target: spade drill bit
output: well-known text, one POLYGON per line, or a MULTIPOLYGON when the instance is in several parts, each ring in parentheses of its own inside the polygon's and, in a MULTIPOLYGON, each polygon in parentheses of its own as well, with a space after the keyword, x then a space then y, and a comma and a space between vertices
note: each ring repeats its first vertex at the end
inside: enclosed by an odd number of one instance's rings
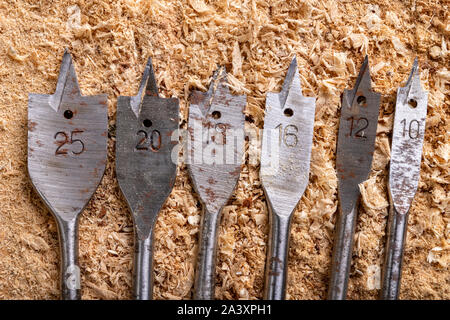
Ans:
POLYGON ((399 294, 404 246, 407 229, 407 223, 409 210, 417 189, 420 175, 420 167, 426 119, 428 93, 421 88, 417 57, 405 87, 398 88, 392 139, 389 179, 389 191, 391 203, 388 226, 385 260, 382 282, 381 298, 387 300, 397 299, 399 294))
POLYGON ((370 171, 376 135, 380 101, 380 94, 373 92, 371 88, 371 80, 369 68, 368 57, 366 56, 353 90, 345 90, 343 95, 337 146, 336 164, 338 181, 338 189, 339 211, 336 223, 334 246, 332 258, 330 286, 327 299, 340 300, 345 299, 347 294, 347 288, 353 248, 353 240, 359 203, 360 193, 358 185, 367 179, 370 171))
POLYGON ((55 93, 51 95, 41 94, 29 94, 28 115, 28 171, 34 187, 55 218, 57 223, 61 250, 61 299, 80 299, 80 270, 78 264, 78 220, 79 216, 97 188, 103 176, 107 157, 107 95, 85 96, 81 95, 71 56, 66 49, 63 57, 55 93))
POLYGON ((193 91, 190 100, 188 131, 189 135, 188 148, 188 167, 194 187, 203 205, 203 216, 200 234, 194 290, 194 299, 205 300, 214 299, 214 295, 217 237, 222 209, 229 199, 239 179, 244 149, 244 117, 243 110, 246 104, 246 95, 236 96, 231 94, 227 85, 226 71, 221 67, 214 75, 208 91, 204 93, 199 91, 193 91))
POLYGON ((176 178, 177 156, 176 152, 171 156, 173 145, 171 136, 178 128, 178 122, 179 106, 178 99, 159 97, 151 60, 148 60, 137 95, 132 97, 121 96, 118 98, 116 144, 116 172, 120 188, 132 213, 135 230, 135 253, 133 277, 134 281, 134 298, 141 300, 148 300, 152 298, 153 286, 153 233, 158 214, 171 192, 176 178))
POLYGON ((270 227, 269 244, 267 256, 265 288, 265 299, 272 300, 280 300, 285 299, 286 291, 287 265, 289 244, 290 226, 294 210, 302 196, 308 184, 315 112, 315 97, 303 97, 296 60, 295 56, 290 65, 280 93, 267 93, 262 147, 260 176, 269 205, 270 227))

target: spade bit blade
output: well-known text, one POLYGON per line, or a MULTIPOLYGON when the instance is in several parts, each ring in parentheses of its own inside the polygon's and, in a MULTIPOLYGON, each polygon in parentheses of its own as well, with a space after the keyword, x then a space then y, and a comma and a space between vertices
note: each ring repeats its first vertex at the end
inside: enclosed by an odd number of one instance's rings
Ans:
POLYGON ((407 223, 409 210, 417 189, 420 175, 420 168, 425 128, 425 122, 427 111, 427 105, 428 93, 421 88, 418 63, 417 57, 405 87, 398 88, 395 112, 392 140, 389 181, 389 189, 391 204, 388 227, 384 268, 382 279, 381 298, 387 300, 397 299, 399 294, 404 246, 407 229, 407 223))
POLYGON ((137 95, 132 97, 120 96, 118 100, 116 139, 116 173, 120 188, 132 213, 135 228, 135 253, 133 277, 134 281, 134 298, 141 300, 147 300, 152 299, 153 287, 153 232, 158 214, 170 193, 175 182, 178 153, 174 152, 173 159, 171 155, 173 147, 171 136, 178 128, 179 103, 177 98, 159 98, 151 60, 148 60, 137 95))
POLYGON ((55 93, 51 95, 41 94, 29 94, 28 113, 28 170, 32 184, 57 221, 61 251, 61 299, 80 299, 80 272, 78 264, 78 218, 98 186, 104 173, 107 157, 107 95, 85 96, 81 95, 73 63, 70 55, 66 49, 63 57, 55 93))
POLYGON ((310 159, 312 144, 315 110, 315 97, 303 97, 296 60, 295 56, 290 65, 280 93, 268 93, 266 100, 266 113, 264 123, 260 174, 263 187, 269 204, 270 226, 269 244, 267 256, 265 288, 265 299, 272 300, 280 300, 285 299, 286 291, 287 267, 289 244, 290 226, 294 210, 302 196, 309 181, 310 159))
POLYGON ((368 60, 366 56, 355 85, 354 89, 344 91, 342 98, 342 103, 337 146, 336 165, 338 181, 338 190, 339 210, 336 224, 334 246, 332 258, 330 286, 327 299, 341 300, 346 298, 349 273, 350 271, 355 227, 359 203, 360 193, 358 185, 367 179, 370 171, 375 144, 380 102, 380 94, 373 92, 371 88, 371 80, 368 60))
POLYGON ((246 104, 246 95, 236 96, 231 94, 227 85, 226 71, 221 67, 215 74, 207 92, 193 91, 190 98, 190 103, 188 129, 189 134, 188 145, 188 167, 194 187, 203 205, 203 216, 200 233, 198 257, 194 288, 194 299, 205 300, 214 299, 215 273, 218 229, 222 209, 229 199, 239 179, 244 149, 244 116, 243 111, 246 104))

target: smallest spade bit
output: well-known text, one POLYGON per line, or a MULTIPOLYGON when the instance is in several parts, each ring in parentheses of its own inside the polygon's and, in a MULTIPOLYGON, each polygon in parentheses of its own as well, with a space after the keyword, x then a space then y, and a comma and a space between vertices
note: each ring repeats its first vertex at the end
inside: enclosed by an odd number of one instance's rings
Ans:
POLYGON ((244 143, 244 110, 246 103, 246 95, 236 96, 231 94, 227 84, 226 71, 222 68, 215 72, 208 91, 204 93, 199 91, 193 91, 190 100, 187 147, 188 167, 194 187, 203 205, 203 215, 199 238, 199 244, 194 289, 194 299, 201 300, 209 300, 214 299, 216 260, 218 228, 220 222, 221 212, 229 199, 239 179, 243 159, 244 143))
POLYGON ((81 295, 80 284, 80 270, 78 264, 78 224, 79 216, 97 188, 103 176, 107 158, 107 98, 106 94, 93 96, 82 96, 79 87, 72 59, 67 49, 63 57, 55 93, 51 95, 41 94, 29 94, 28 113, 28 171, 34 187, 55 218, 58 229, 61 252, 61 284, 61 299, 70 300, 80 299, 81 295))
POLYGON ((367 179, 371 166, 375 143, 380 101, 380 94, 373 92, 371 88, 371 82, 368 59, 367 55, 356 81, 354 89, 350 90, 345 90, 343 94, 337 146, 336 164, 338 180, 338 190, 339 210, 335 230, 335 236, 332 260, 330 285, 327 299, 336 300, 346 299, 348 282, 353 248, 353 241, 359 203, 360 193, 358 185, 367 179))
POLYGON ((118 98, 116 140, 116 172, 120 188, 132 213, 135 230, 135 249, 133 279, 134 298, 140 300, 152 300, 153 286, 153 239, 154 229, 158 214, 172 190, 176 176, 177 159, 178 153, 172 151, 174 146, 171 136, 178 128, 179 103, 177 98, 163 98, 159 97, 151 60, 148 60, 137 95, 132 97, 121 96, 118 98))
POLYGON ((399 295, 403 255, 409 210, 417 189, 420 175, 420 167, 425 129, 428 93, 421 88, 418 63, 416 58, 410 75, 405 87, 400 87, 397 92, 392 141, 389 180, 389 191, 391 203, 388 226, 384 268, 382 278, 381 299, 388 300, 397 299, 399 295))
POLYGON ((309 181, 310 159, 312 144, 315 110, 315 97, 303 97, 300 80, 295 56, 289 67, 280 93, 271 93, 267 94, 261 158, 261 169, 260 173, 261 179, 269 205, 270 223, 270 232, 266 266, 265 299, 270 300, 285 300, 290 229, 291 222, 294 210, 302 196, 309 181))

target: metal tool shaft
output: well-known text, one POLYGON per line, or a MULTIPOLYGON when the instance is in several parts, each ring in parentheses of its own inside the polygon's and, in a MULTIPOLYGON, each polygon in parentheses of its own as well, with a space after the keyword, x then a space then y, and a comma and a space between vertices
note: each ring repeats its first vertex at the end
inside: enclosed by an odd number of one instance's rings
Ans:
POLYGON ((408 214, 401 214, 396 211, 393 206, 391 206, 388 224, 385 261, 382 279, 381 294, 380 298, 384 300, 394 300, 398 299, 400 289, 402 265, 408 218, 408 214))
POLYGON ((61 295, 61 300, 77 300, 81 299, 80 281, 80 277, 78 261, 78 216, 70 220, 56 219, 57 222, 60 246, 61 263, 60 268, 61 275, 60 279, 61 295))
POLYGON ((264 297, 267 300, 284 300, 286 295, 286 288, 288 265, 289 239, 291 223, 291 216, 273 214, 271 209, 270 216, 270 224, 271 226, 269 238, 269 243, 267 255, 265 288, 264 297))
POLYGON ((214 299, 215 285, 215 274, 216 266, 217 246, 218 228, 220 221, 221 213, 213 213, 209 212, 205 209, 204 211, 199 241, 199 249, 197 259, 197 269, 195 278, 194 293, 194 299, 199 300, 210 300, 214 299))
POLYGON ((337 218, 336 224, 334 248, 333 250, 331 266, 331 277, 328 295, 328 299, 333 300, 343 300, 346 298, 348 283, 348 276, 350 272, 353 248, 354 240, 354 235, 357 217, 359 202, 359 200, 350 212, 340 212, 337 218))
POLYGON ((139 300, 151 300, 153 291, 153 253, 154 251, 153 230, 148 237, 144 239, 139 238, 136 231, 135 234, 135 248, 134 261, 133 282, 134 286, 133 290, 134 294, 134 299, 139 300))

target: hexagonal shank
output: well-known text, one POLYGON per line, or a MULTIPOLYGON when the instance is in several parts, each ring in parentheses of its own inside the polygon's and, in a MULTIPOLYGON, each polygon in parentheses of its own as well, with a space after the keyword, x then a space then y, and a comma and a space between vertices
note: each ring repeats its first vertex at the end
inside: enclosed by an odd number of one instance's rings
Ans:
POLYGON ((390 213, 388 223, 388 229, 385 254, 385 260, 383 272, 380 299, 387 300, 394 300, 398 299, 400 288, 402 265, 408 218, 408 214, 400 214, 395 210, 393 205, 391 205, 390 213))
POLYGON ((134 299, 139 300, 151 300, 153 292, 153 253, 154 249, 153 242, 153 229, 147 238, 141 239, 137 236, 137 232, 135 232, 135 246, 133 278, 133 289, 134 299))
POLYGON ((61 300, 77 300, 81 299, 80 280, 80 271, 78 261, 78 217, 71 220, 67 220, 56 218, 58 229, 60 248, 61 262, 60 269, 61 275, 60 279, 61 295, 61 300))
POLYGON ((220 221, 220 213, 210 213, 205 208, 202 223, 200 231, 199 248, 197 259, 197 263, 194 290, 194 299, 199 300, 210 300, 214 299, 216 259, 217 253, 217 246, 218 228, 220 221))
POLYGON ((332 257, 330 286, 328 293, 328 300, 345 300, 347 295, 348 280, 351 267, 351 261, 353 249, 354 232, 356 224, 359 203, 359 199, 353 208, 350 212, 343 212, 341 207, 336 223, 333 252, 332 257))
POLYGON ((284 300, 286 295, 286 285, 288 264, 289 238, 291 222, 291 215, 278 215, 271 211, 270 214, 270 226, 271 226, 267 256, 266 268, 265 273, 266 273, 265 280, 266 278, 264 298, 267 300, 284 300))

